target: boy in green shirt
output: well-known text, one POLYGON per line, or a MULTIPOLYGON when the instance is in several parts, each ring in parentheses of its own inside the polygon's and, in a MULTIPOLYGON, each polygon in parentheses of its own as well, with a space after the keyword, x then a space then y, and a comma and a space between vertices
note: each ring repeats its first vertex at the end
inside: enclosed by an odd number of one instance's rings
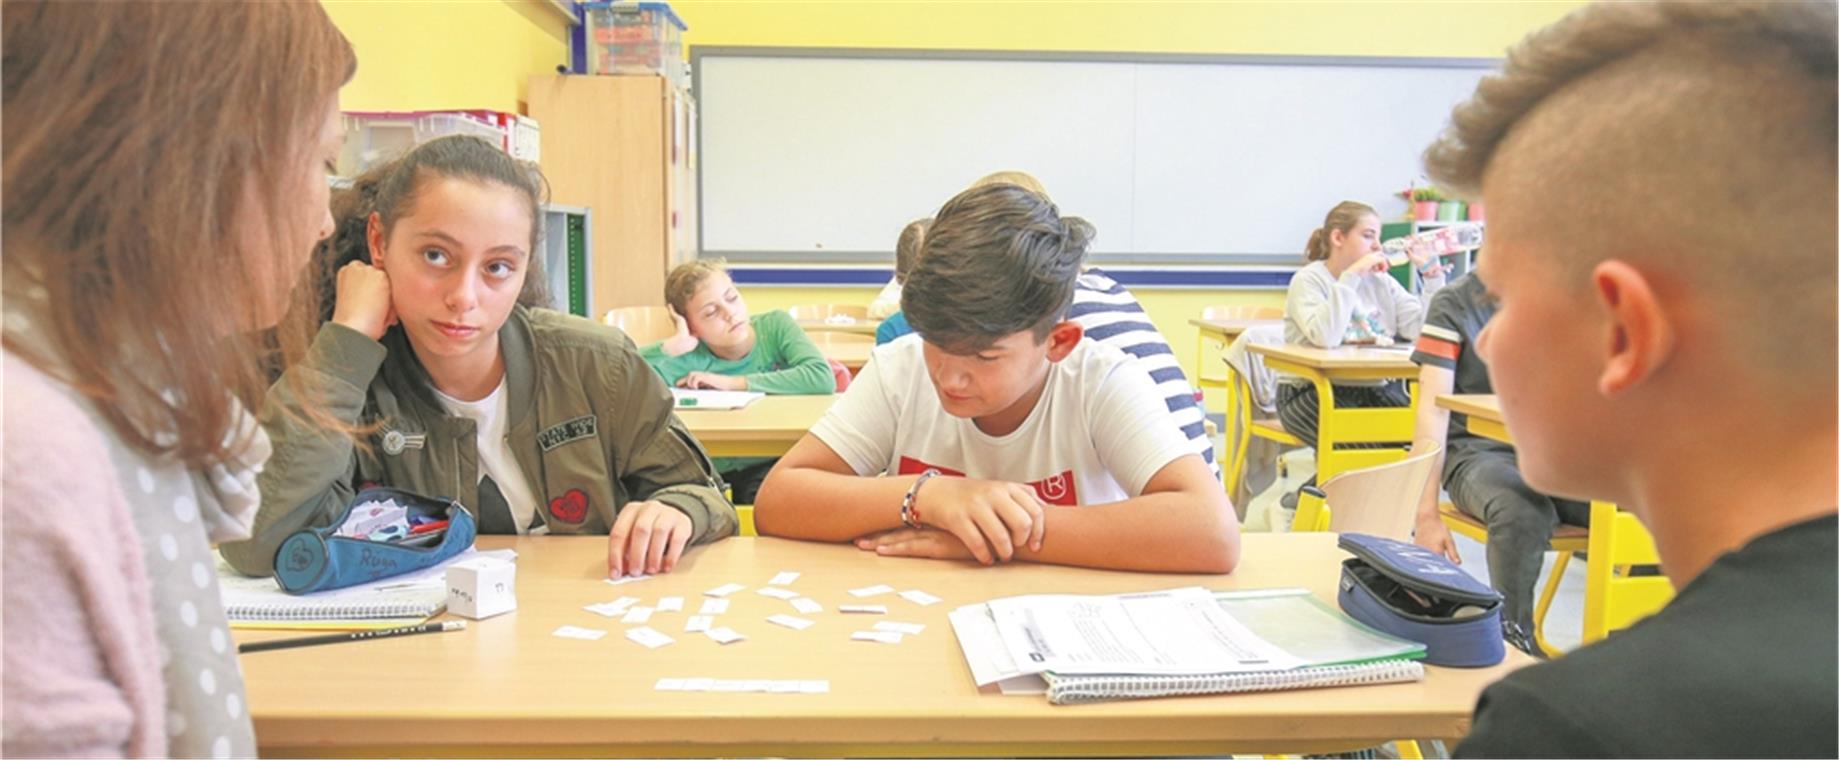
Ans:
MULTIPOLYGON (((640 354, 669 385, 680 388, 759 392, 780 395, 830 395, 836 391, 836 379, 824 355, 787 312, 777 310, 750 316, 745 302, 720 261, 695 261, 675 267, 666 279, 665 296, 678 330, 675 336, 643 347, 640 354)), ((751 503, 761 481, 777 460, 773 458, 716 458, 717 467, 732 488, 735 503, 751 503)))

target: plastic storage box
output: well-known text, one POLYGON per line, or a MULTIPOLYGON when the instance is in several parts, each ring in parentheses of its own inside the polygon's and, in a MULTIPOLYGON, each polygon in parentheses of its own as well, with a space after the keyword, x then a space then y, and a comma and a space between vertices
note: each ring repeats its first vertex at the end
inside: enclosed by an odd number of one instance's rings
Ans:
POLYGON ((588 49, 587 62, 589 73, 663 75, 681 87, 687 79, 687 66, 683 56, 682 33, 688 29, 665 2, 595 2, 583 4, 588 49))
POLYGON ((374 166, 402 155, 418 144, 440 137, 457 134, 477 136, 520 158, 519 152, 535 153, 536 122, 515 115, 484 111, 463 112, 418 111, 414 112, 344 112, 343 117, 347 140, 338 163, 338 173, 345 177, 355 177, 374 166), (516 122, 528 120, 527 131, 520 129, 516 122))

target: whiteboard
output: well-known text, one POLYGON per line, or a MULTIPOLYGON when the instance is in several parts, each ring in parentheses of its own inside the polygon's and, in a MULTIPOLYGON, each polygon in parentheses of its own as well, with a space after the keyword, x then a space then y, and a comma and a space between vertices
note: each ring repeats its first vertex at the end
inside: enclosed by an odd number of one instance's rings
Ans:
POLYGON ((1267 260, 1292 264, 1329 207, 1346 198, 1371 204, 1393 219, 1405 205, 1392 194, 1421 176, 1420 153, 1495 62, 1478 60, 1354 59, 1113 60, 979 60, 800 51, 726 54, 705 49, 696 58, 696 85, 702 113, 699 138, 703 255, 847 262, 886 258, 905 223, 928 215, 979 176, 1003 169, 1024 170, 1040 178, 1064 213, 1083 216, 1100 230, 1091 250, 1101 259, 1188 261, 1267 260))

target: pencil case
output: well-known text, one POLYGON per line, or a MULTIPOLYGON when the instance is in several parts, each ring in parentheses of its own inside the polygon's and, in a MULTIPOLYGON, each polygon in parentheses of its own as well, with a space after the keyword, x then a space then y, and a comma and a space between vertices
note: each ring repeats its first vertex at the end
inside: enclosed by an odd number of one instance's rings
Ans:
POLYGON ((475 519, 458 502, 431 498, 399 489, 380 487, 359 491, 330 525, 296 531, 281 543, 275 558, 275 577, 282 589, 291 594, 303 594, 357 585, 433 566, 470 548, 477 533, 475 519), (343 524, 354 519, 354 510, 363 505, 391 500, 406 508, 411 517, 447 521, 446 528, 436 535, 380 541, 338 535, 343 524))
POLYGON ((1342 534, 1338 546, 1355 556, 1343 562, 1338 595, 1339 606, 1351 617, 1378 630, 1426 645, 1426 663, 1454 667, 1486 667, 1500 662, 1506 654, 1502 631, 1502 595, 1466 573, 1443 556, 1411 543, 1365 534, 1342 534))

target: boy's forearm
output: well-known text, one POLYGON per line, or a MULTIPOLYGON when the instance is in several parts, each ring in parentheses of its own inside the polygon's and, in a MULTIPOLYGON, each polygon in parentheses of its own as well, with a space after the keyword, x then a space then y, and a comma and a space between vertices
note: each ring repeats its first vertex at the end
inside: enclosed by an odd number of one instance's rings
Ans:
POLYGON ((1180 492, 1150 494, 1111 504, 1069 508, 1050 508, 1047 513, 1047 528, 1040 553, 1018 547, 1018 558, 1036 562, 1118 570, 1176 573, 1228 573, 1238 564, 1240 545, 1237 519, 1228 506, 1180 492))
POLYGON ((896 477, 867 477, 834 473, 815 468, 782 466, 774 471, 758 492, 755 502, 755 524, 759 534, 819 541, 846 542, 867 534, 904 527, 900 520, 900 504, 916 476, 896 477))

